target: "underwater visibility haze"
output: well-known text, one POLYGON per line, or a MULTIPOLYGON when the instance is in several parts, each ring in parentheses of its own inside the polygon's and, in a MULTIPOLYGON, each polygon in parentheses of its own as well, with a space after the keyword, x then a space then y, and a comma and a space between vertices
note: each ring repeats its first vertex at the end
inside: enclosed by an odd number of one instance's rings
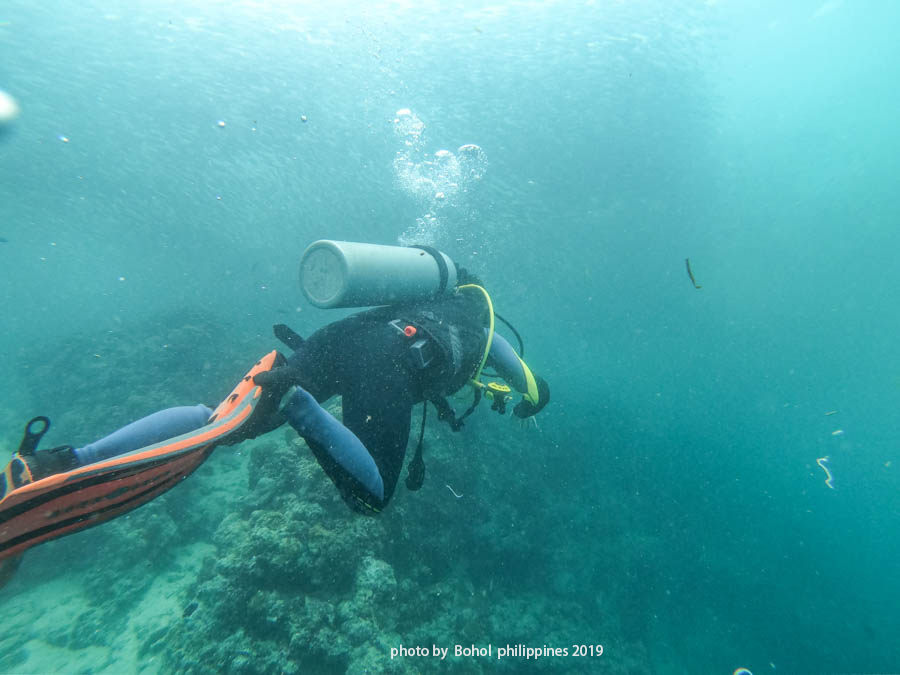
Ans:
MULTIPOLYGON (((900 532, 900 365, 898 359, 900 90, 900 5, 889 0, 449 2, 6 2, 0 4, 0 377, 6 386, 0 416, 2 466, 17 448, 25 422, 39 414, 53 420, 46 444, 81 446, 157 409, 221 401, 256 360, 279 345, 271 325, 283 323, 305 336, 350 312, 310 306, 298 288, 298 263, 306 246, 319 239, 434 246, 484 281, 498 312, 522 334, 528 364, 548 380, 553 398, 534 424, 523 428, 483 403, 456 434, 430 414, 425 427, 426 483, 415 493, 401 484, 386 511, 373 518, 350 512, 304 443, 290 427, 214 452, 198 471, 162 497, 114 521, 32 548, 1 594, 0 673, 47 673, 587 673, 866 673, 900 671, 900 532)), ((450 400, 461 413, 472 396, 450 400)))

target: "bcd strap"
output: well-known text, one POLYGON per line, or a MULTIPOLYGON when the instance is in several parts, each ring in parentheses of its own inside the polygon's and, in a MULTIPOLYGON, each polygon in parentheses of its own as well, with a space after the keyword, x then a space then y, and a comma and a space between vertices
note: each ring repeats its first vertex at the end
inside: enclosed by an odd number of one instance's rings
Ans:
POLYGON ((45 416, 39 416, 30 420, 26 425, 17 453, 22 456, 26 456, 33 455, 42 437, 50 428, 50 420, 45 416))
POLYGON ((416 491, 421 488, 424 482, 425 474, 425 466, 423 458, 423 446, 425 426, 427 411, 427 400, 423 405, 422 418, 420 432, 418 441, 414 456, 407 468, 406 486, 411 491, 416 491))
POLYGON ((431 255, 438 265, 440 280, 439 287, 434 294, 435 297, 442 295, 446 290, 449 278, 449 271, 444 256, 436 249, 432 247, 424 245, 413 245, 409 248, 417 248, 431 255))
MULTIPOLYGON (((425 466, 423 458, 424 435, 427 409, 427 400, 423 405, 422 419, 419 437, 414 456, 407 468, 406 487, 412 491, 416 491, 423 485, 425 476, 425 466)), ((439 420, 446 421, 454 432, 460 431, 463 426, 463 420, 473 413, 480 402, 482 395, 481 389, 476 387, 474 401, 466 411, 458 418, 449 403, 444 397, 430 399, 438 411, 439 420)))
POLYGON ((285 324, 277 324, 273 326, 273 332, 276 338, 292 350, 294 351, 298 350, 304 341, 302 337, 291 328, 285 324))
POLYGON ((454 432, 460 431, 464 424, 465 418, 472 414, 480 402, 482 395, 480 388, 476 388, 473 402, 465 412, 461 416, 457 417, 454 410, 450 405, 446 398, 442 397, 431 399, 438 411, 439 420, 447 422, 454 432))

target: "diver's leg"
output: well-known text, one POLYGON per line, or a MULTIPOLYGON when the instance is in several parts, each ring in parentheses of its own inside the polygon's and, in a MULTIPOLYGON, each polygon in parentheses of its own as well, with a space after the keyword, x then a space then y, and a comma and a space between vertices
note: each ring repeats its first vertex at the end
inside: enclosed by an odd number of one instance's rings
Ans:
POLYGON ((345 425, 352 430, 370 452, 384 481, 384 497, 378 508, 383 508, 391 498, 402 471, 410 430, 413 402, 410 382, 404 371, 395 371, 396 378, 383 373, 380 378, 376 377, 361 383, 342 395, 343 420, 345 425))
POLYGON ((179 407, 159 411, 125 426, 109 435, 83 447, 76 449, 69 445, 17 454, 0 475, 0 500, 8 492, 25 484, 91 464, 172 438, 199 428, 206 424, 213 411, 203 405, 179 407))
POLYGON ((87 465, 138 449, 196 430, 207 423, 213 411, 205 405, 196 405, 171 408, 159 411, 131 423, 107 436, 75 450, 80 465, 87 465))
POLYGON ((344 425, 322 408, 309 393, 298 387, 291 396, 284 410, 287 419, 308 444, 317 460, 351 507, 361 510, 380 511, 387 503, 392 495, 402 469, 409 434, 412 405, 408 383, 396 381, 392 387, 390 380, 374 378, 365 388, 357 387, 342 396, 344 425))
MULTIPOLYGON (((50 449, 33 451, 23 457, 16 457, 0 475, 0 498, 4 497, 8 491, 25 483, 39 480, 51 475, 67 471, 166 440, 194 430, 206 424, 214 411, 203 405, 188 407, 178 407, 159 411, 125 426, 105 437, 78 449, 66 446, 50 449)), ((0 589, 10 580, 21 563, 22 554, 0 560, 0 589)))
POLYGON ((153 414, 85 447, 92 461, 87 470, 28 486, 33 482, 64 469, 58 469, 35 476, 41 458, 66 458, 77 466, 75 450, 70 446, 48 450, 36 450, 50 423, 46 417, 34 418, 27 424, 19 449, 0 475, 0 584, 11 576, 23 551, 39 543, 95 525, 133 510, 177 485, 207 459, 216 445, 240 433, 262 411, 263 416, 271 412, 263 405, 252 379, 264 370, 269 370, 283 358, 275 350, 261 358, 214 412, 204 406, 171 409, 153 414), (116 456, 144 448, 148 452, 120 458, 116 456))
POLYGON ((397 330, 386 321, 366 319, 366 315, 354 315, 317 331, 299 347, 288 361, 298 372, 297 381, 305 391, 290 399, 291 403, 284 411, 288 420, 306 440, 318 462, 351 507, 364 512, 378 511, 389 501, 401 472, 409 431, 414 392, 420 389, 405 364, 406 342, 398 338, 397 330), (343 426, 315 402, 323 402, 335 394, 342 395, 343 426))
POLYGON ((284 409, 287 420, 312 449, 330 477, 337 483, 341 481, 353 492, 362 490, 370 499, 379 503, 383 500, 384 490, 382 478, 372 457, 358 437, 331 415, 307 392, 298 386, 291 395, 284 409))

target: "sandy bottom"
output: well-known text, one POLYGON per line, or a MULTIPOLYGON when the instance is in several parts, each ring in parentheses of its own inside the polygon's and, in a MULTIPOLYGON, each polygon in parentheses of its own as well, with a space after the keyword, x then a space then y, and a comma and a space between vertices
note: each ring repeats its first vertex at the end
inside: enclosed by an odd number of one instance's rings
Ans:
POLYGON ((166 572, 156 577, 117 629, 98 636, 90 633, 100 630, 92 625, 84 625, 82 619, 92 608, 79 583, 81 575, 62 577, 32 586, 14 582, 7 591, 2 605, 4 630, 0 639, 0 673, 87 673, 112 675, 126 672, 152 675, 161 671, 155 655, 171 625, 182 617, 184 590, 195 580, 203 559, 214 548, 209 543, 198 543, 179 550, 172 565, 166 572))

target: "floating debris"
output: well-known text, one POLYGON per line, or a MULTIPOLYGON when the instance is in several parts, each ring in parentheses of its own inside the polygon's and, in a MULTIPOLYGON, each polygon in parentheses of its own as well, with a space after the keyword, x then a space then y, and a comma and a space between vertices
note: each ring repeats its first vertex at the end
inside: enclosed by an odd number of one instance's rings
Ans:
POLYGON ((829 461, 829 456, 825 456, 817 459, 816 462, 825 472, 827 477, 825 483, 830 489, 834 489, 833 477, 829 469, 826 465, 829 461))
POLYGON ((833 436, 840 436, 844 435, 844 430, 842 429, 836 429, 830 434, 833 436))
POLYGON ((838 411, 837 410, 833 410, 825 413, 825 416, 831 416, 837 414, 838 411))
POLYGON ((301 114, 300 119, 302 123, 306 123, 308 121, 308 117, 306 115, 302 115, 301 114))
POLYGON ((181 617, 185 618, 189 617, 195 612, 199 605, 198 601, 191 601, 185 608, 181 617))
POLYGON ((217 122, 217 126, 220 128, 224 128, 226 126, 226 122, 223 120, 218 120, 217 122))
POLYGON ((690 280, 693 285, 696 289, 700 289, 703 287, 697 283, 694 276, 692 272, 690 260, 689 258, 685 258, 686 270, 690 280))
POLYGON ((11 123, 17 118, 20 110, 17 102, 11 95, 0 89, 0 125, 11 123))

